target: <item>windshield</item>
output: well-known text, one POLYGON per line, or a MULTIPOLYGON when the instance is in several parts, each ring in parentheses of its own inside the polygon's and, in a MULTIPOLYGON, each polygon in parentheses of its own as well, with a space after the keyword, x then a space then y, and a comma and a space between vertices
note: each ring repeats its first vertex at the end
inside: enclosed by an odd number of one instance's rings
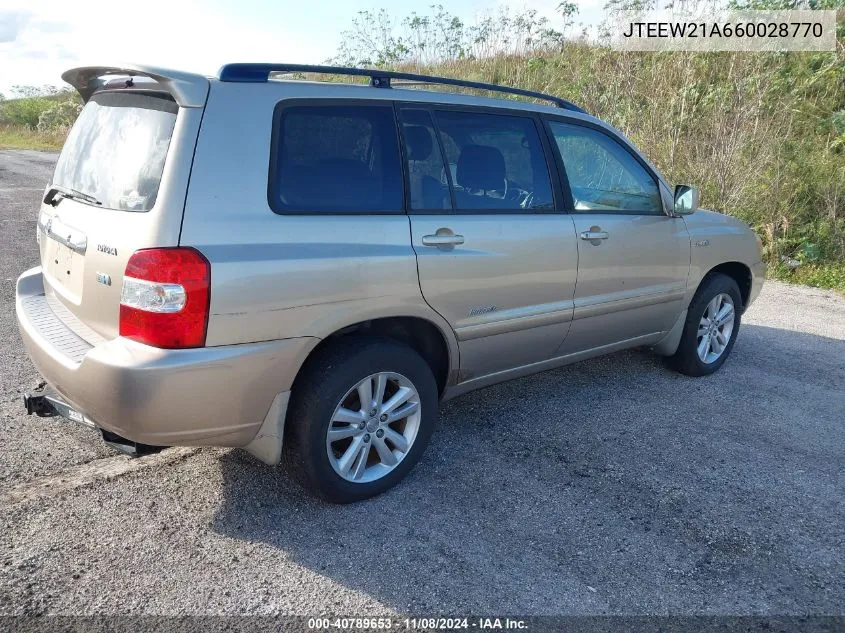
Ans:
POLYGON ((104 92, 93 96, 85 106, 69 134, 56 166, 53 184, 91 196, 105 208, 135 211, 146 211, 152 208, 155 202, 179 107, 166 95, 104 92))

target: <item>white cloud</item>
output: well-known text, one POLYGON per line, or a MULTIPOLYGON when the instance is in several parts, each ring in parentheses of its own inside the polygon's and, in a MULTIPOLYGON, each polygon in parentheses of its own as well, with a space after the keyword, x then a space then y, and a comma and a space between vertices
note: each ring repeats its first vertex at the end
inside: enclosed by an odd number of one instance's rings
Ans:
POLYGON ((10 42, 14 42, 25 25, 29 20, 32 14, 22 11, 5 11, 0 14, 0 43, 10 42))
POLYGON ((326 46, 333 50, 333 42, 317 37, 309 37, 283 25, 263 24, 258 20, 249 23, 221 13, 173 0, 145 0, 142 11, 138 11, 137 5, 127 8, 116 2, 104 0, 79 0, 58 5, 42 0, 33 0, 24 8, 0 11, 0 91, 5 92, 13 85, 62 85, 61 72, 76 65, 136 62, 210 74, 214 74, 222 64, 231 61, 262 61, 283 60, 315 63, 324 60, 326 46))

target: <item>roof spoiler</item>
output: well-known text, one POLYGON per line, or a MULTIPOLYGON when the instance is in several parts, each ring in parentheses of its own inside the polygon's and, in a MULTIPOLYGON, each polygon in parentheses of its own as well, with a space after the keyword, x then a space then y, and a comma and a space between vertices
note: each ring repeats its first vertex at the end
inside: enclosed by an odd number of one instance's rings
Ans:
POLYGON ((178 105, 184 107, 204 107, 209 89, 208 79, 200 75, 143 65, 126 64, 118 66, 93 66, 79 67, 68 70, 62 74, 62 79, 75 88, 86 103, 98 89, 105 86, 114 76, 143 77, 151 79, 172 95, 178 105))

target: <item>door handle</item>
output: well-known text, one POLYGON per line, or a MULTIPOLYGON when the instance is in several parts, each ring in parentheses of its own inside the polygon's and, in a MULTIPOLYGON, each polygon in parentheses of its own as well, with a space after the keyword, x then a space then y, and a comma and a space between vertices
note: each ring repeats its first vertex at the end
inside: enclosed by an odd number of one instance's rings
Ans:
POLYGON ((424 235, 422 238, 422 244, 426 246, 434 246, 438 247, 445 246, 452 246, 464 244, 465 240, 463 235, 455 234, 442 234, 438 232, 438 234, 424 235))
POLYGON ((607 231, 593 230, 588 231, 584 231, 580 233, 580 239, 585 240, 591 241, 596 240, 603 240, 608 239, 609 235, 607 231))

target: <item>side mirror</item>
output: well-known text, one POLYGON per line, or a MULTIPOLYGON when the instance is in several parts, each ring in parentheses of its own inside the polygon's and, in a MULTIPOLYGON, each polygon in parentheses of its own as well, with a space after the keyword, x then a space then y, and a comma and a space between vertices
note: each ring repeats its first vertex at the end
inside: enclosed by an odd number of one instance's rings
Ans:
POLYGON ((697 210, 699 206, 700 195, 697 189, 688 185, 676 185, 674 193, 674 206, 673 211, 676 216, 690 215, 697 210))

